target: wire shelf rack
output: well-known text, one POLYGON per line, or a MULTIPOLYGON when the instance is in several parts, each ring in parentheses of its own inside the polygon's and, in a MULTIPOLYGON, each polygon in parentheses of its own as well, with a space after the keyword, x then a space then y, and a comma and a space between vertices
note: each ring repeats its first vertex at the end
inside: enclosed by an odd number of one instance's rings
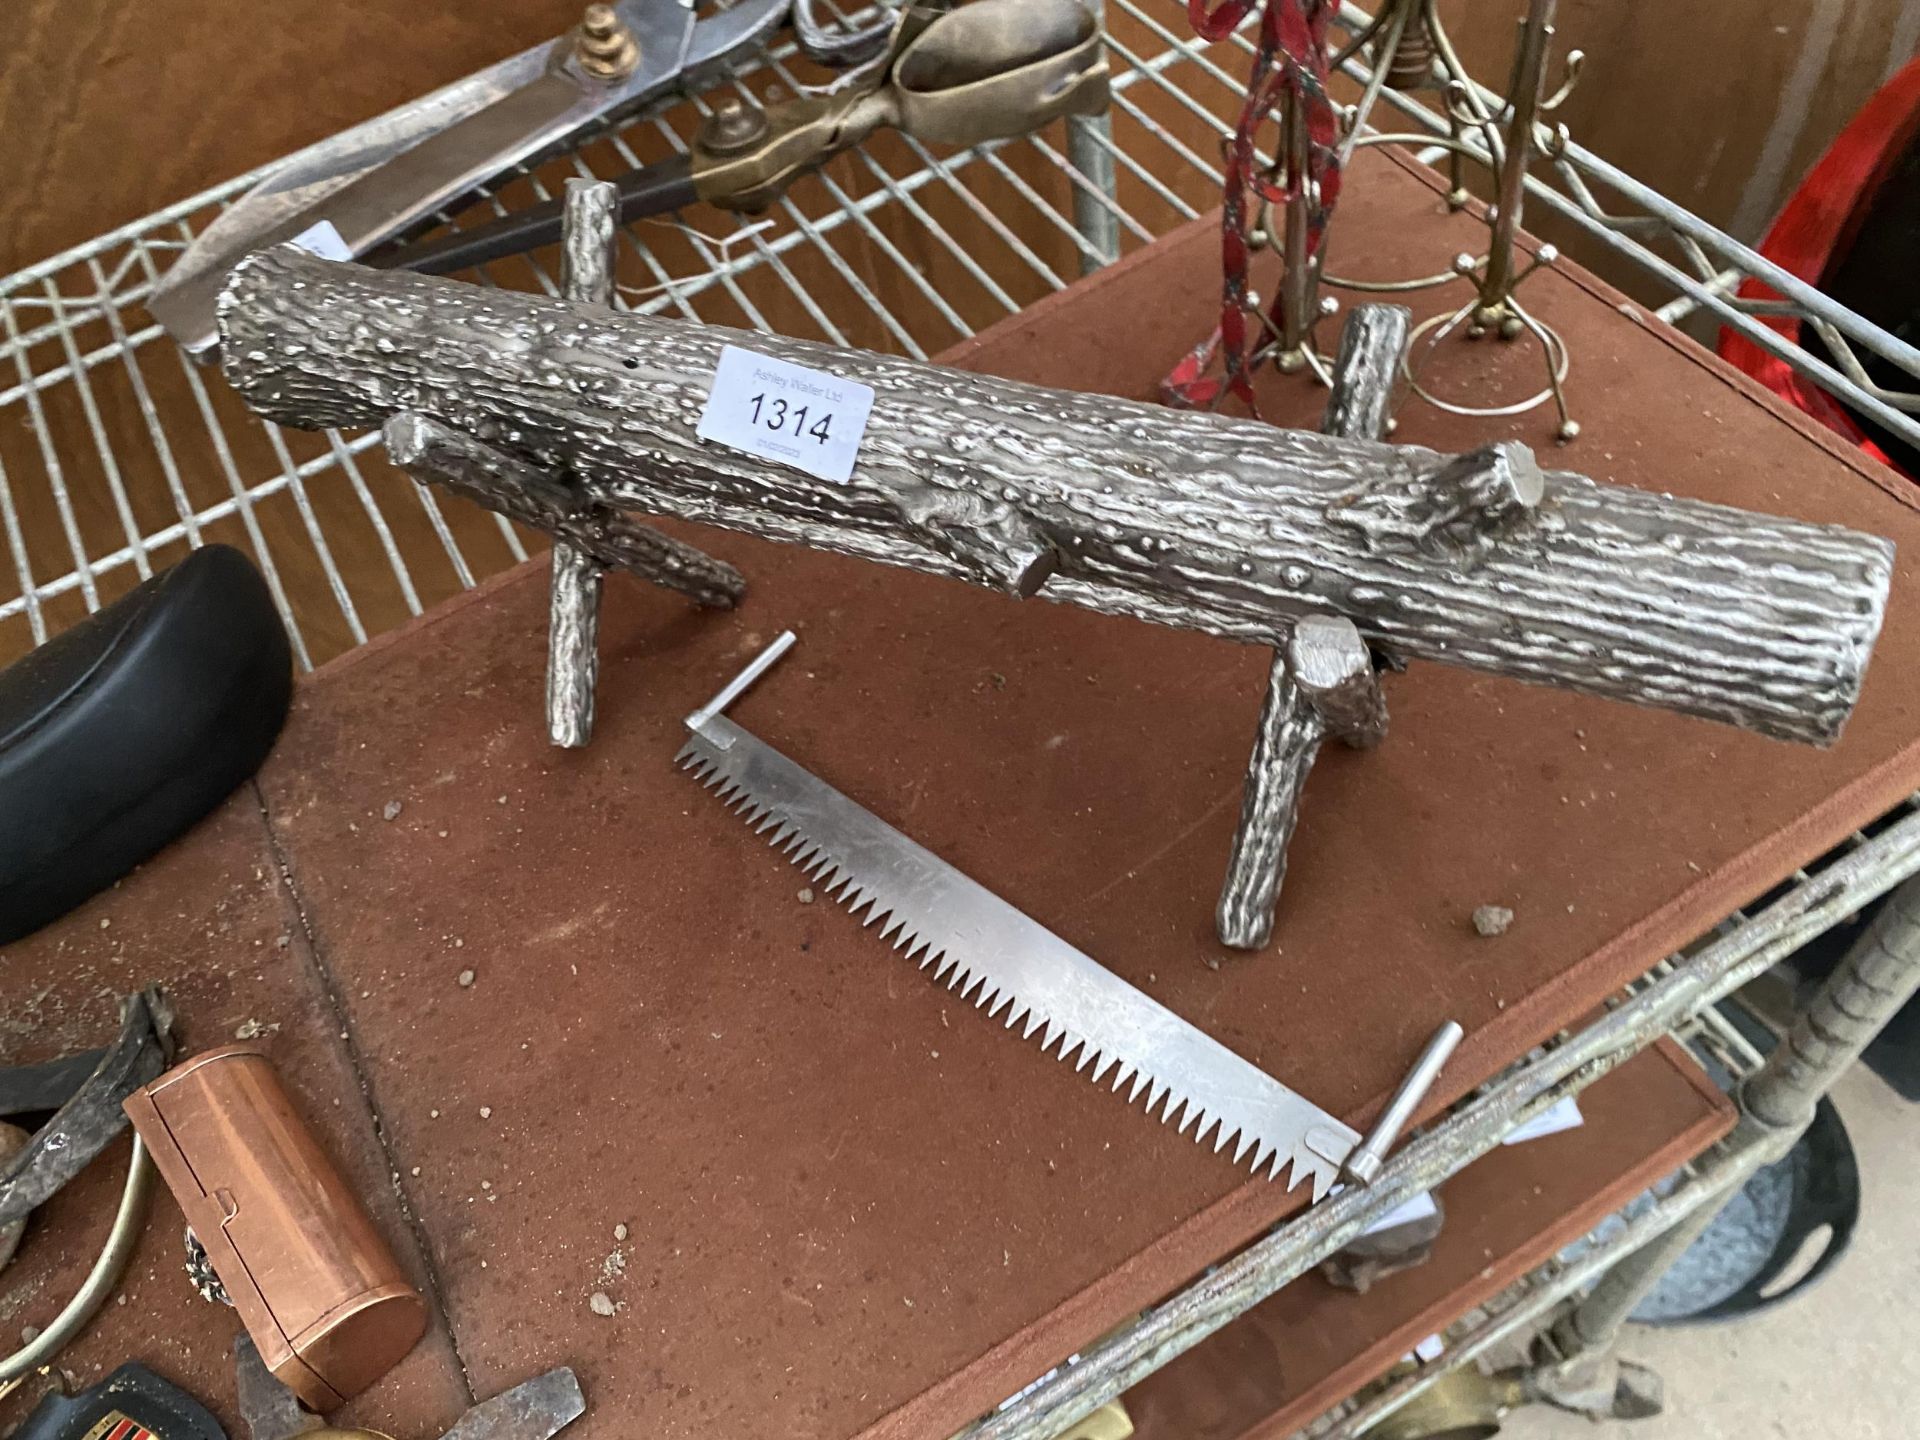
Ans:
MULTIPOLYGON (((216 373, 187 360, 144 311, 145 297, 190 240, 255 181, 245 175, 2 279, 0 296, 0 665, 34 647, 203 543, 229 542, 249 554, 267 577, 302 667, 317 666, 518 561, 540 542, 497 516, 424 490, 384 461, 377 432, 295 432, 251 416, 216 373)), ((1104 14, 1114 75, 1111 117, 947 155, 888 133, 798 184, 762 218, 700 209, 624 231, 617 302, 623 307, 927 358, 1212 208, 1222 185, 1218 146, 1239 112, 1251 42, 1244 33, 1203 48, 1174 0, 1106 0, 1104 14)), ((982 1420, 970 1433, 985 1438, 1051 1433, 1312 1266, 1350 1229, 1467 1163, 1515 1123, 1598 1076, 1613 1053, 1695 1020, 1704 1005, 1920 869, 1920 815, 1911 804, 1755 913, 1732 916, 1703 952, 1667 961, 1595 1029, 1566 1039, 1409 1145, 1367 1197, 1344 1197, 1311 1212, 982 1420)), ((1920 385, 1920 353, 1561 136, 1528 187, 1539 206, 1639 268, 1678 314, 1699 307, 1917 444, 1914 398, 1871 384, 1858 356, 1878 357, 1920 385), (1747 278, 1771 288, 1767 301, 1730 299, 1747 278)), ((1535 1275, 1455 1328, 1446 1361, 1328 1419, 1327 1434, 1356 1435, 1443 1371, 1517 1331, 1685 1206, 1710 1203, 1711 1178, 1683 1179, 1655 1213, 1535 1275)), ((567 175, 608 176, 681 151, 714 97, 679 101, 589 142, 572 155, 504 178, 472 212, 483 219, 553 196, 567 175)), ((557 258, 549 250, 484 268, 480 283, 557 293, 557 258)), ((808 79, 792 49, 773 46, 727 82, 743 95, 808 79)), ((1415 96, 1387 90, 1379 97, 1422 136, 1447 134, 1447 119, 1415 96)), ((1349 5, 1341 21, 1354 34, 1368 18, 1349 5)))

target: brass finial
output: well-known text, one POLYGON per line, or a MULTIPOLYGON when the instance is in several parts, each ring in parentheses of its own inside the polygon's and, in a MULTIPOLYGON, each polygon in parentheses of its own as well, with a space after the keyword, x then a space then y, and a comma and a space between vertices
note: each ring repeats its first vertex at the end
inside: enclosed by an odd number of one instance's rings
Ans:
POLYGON ((575 41, 575 54, 581 69, 594 78, 605 81, 623 80, 632 74, 639 64, 640 52, 637 40, 610 3, 594 3, 586 7, 575 41))

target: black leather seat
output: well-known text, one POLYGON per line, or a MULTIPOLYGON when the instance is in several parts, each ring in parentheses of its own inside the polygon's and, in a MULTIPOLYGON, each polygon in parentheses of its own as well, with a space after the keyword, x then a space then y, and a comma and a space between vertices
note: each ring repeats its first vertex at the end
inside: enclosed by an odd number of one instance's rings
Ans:
POLYGON ((284 723, 291 695, 292 666, 287 637, 264 581, 248 559, 230 546, 207 546, 0 672, 0 945, 34 931, 119 878, 208 813, 260 766, 284 723))

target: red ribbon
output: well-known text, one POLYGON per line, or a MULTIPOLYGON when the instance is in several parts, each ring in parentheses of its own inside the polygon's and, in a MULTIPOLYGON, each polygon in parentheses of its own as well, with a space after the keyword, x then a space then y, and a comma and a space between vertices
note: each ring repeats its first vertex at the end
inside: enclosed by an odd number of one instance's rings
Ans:
MULTIPOLYGON (((1263 200, 1281 212, 1303 188, 1309 198, 1306 255, 1285 257, 1289 265, 1304 264, 1319 251, 1339 190, 1338 117, 1327 91, 1329 64, 1328 31, 1337 0, 1265 0, 1245 104, 1226 152, 1222 229, 1222 309, 1217 329, 1181 361, 1162 383, 1162 394, 1172 403, 1197 408, 1215 406, 1230 393, 1258 414, 1251 382, 1251 356, 1266 337, 1266 326, 1250 338, 1247 317, 1251 253, 1247 236, 1250 214, 1263 200), (1289 175, 1283 162, 1276 177, 1260 167, 1255 143, 1261 129, 1290 96, 1297 97, 1307 130, 1307 162, 1303 175, 1289 175), (1218 379, 1208 374, 1217 355, 1224 373, 1218 379)), ((1222 0, 1210 9, 1205 0, 1188 0, 1188 21, 1202 38, 1213 42, 1231 35, 1263 0, 1222 0)), ((1285 333, 1284 286, 1278 286, 1264 318, 1275 332, 1285 333)))

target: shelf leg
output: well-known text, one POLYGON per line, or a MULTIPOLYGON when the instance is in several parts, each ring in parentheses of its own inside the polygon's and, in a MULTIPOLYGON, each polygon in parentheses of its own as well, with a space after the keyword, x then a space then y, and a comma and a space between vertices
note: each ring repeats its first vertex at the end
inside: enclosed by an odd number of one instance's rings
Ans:
MULTIPOLYGON (((1088 184, 1073 184, 1073 211, 1075 228, 1091 249, 1081 255, 1081 272, 1088 275, 1119 258, 1119 226, 1116 195, 1116 178, 1111 115, 1105 111, 1097 116, 1071 116, 1067 122, 1068 162, 1088 184)), ((1104 29, 1104 0, 1082 0, 1104 29)))
POLYGON ((1622 1363, 1612 1358, 1621 1329, 1642 1299, 1755 1171, 1785 1156, 1813 1120, 1817 1104, 1920 986, 1920 877, 1895 888, 1878 916, 1794 1022, 1787 1036, 1737 1093, 1742 1117, 1733 1135, 1709 1161, 1723 1195, 1619 1263, 1551 1330, 1550 1347, 1557 1361, 1535 1378, 1537 1387, 1556 1404, 1581 1375, 1590 1378, 1622 1363))

